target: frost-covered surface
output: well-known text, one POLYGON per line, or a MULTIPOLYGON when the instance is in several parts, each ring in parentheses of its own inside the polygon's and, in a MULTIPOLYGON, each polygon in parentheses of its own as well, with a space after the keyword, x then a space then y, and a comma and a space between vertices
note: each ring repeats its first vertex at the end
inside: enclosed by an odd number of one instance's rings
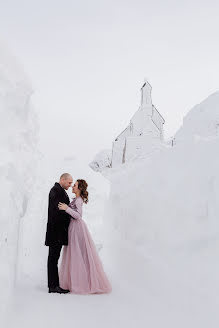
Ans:
POLYGON ((30 189, 34 180, 34 165, 37 156, 36 151, 37 136, 38 132, 37 121, 31 102, 32 89, 30 84, 21 67, 7 49, 5 45, 0 44, 0 112, 1 116, 0 139, 0 175, 1 189, 0 196, 1 200, 0 215, 0 249, 1 267, 0 272, 1 286, 0 309, 4 307, 16 279, 16 273, 18 261, 18 254, 19 236, 22 219, 26 212, 31 191, 30 189))
POLYGON ((89 165, 93 170, 97 172, 101 172, 106 169, 111 167, 111 155, 112 151, 107 149, 101 151, 96 155, 94 159, 89 165))

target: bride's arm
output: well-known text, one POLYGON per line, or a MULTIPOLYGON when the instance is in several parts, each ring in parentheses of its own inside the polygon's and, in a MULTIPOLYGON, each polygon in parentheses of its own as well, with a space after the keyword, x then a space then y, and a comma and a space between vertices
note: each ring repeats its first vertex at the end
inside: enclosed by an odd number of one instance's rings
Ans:
POLYGON ((76 210, 75 208, 75 210, 65 204, 62 204, 62 202, 59 206, 60 211, 61 210, 65 210, 65 212, 69 214, 72 218, 77 219, 81 219, 82 217, 82 202, 80 200, 76 200, 75 203, 76 210))
POLYGON ((81 219, 82 217, 81 209, 78 207, 77 206, 76 210, 74 210, 68 206, 69 207, 65 210, 67 214, 68 213, 72 218, 77 219, 81 219))

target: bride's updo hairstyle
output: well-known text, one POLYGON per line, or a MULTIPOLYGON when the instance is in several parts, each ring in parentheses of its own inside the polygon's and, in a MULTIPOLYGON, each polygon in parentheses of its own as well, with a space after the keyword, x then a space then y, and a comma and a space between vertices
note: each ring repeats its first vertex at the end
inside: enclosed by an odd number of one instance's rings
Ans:
POLYGON ((78 184, 78 188, 80 191, 80 195, 83 201, 83 202, 87 204, 88 200, 88 193, 87 189, 88 185, 86 181, 82 179, 79 179, 77 180, 78 184))

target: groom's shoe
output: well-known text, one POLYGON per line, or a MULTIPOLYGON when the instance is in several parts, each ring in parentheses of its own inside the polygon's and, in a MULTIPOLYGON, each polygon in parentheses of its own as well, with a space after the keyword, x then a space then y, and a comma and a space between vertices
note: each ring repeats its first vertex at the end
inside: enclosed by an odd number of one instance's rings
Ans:
POLYGON ((52 288, 50 287, 48 292, 51 293, 56 293, 65 294, 71 292, 68 290, 60 288, 62 287, 56 286, 58 287, 52 288))

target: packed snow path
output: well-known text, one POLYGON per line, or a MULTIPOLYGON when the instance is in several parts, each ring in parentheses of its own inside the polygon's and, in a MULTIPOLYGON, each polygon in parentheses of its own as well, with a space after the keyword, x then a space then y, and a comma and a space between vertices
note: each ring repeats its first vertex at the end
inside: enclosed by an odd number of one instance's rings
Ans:
MULTIPOLYGON (((105 247, 100 252, 104 265, 113 285, 113 293, 106 295, 70 295, 48 294, 45 285, 30 286, 25 285, 25 280, 15 291, 7 312, 7 322, 4 326, 8 328, 21 327, 59 327, 65 325, 76 327, 141 327, 157 328, 162 327, 176 328, 193 327, 205 328, 208 326, 218 328, 218 298, 212 299, 212 286, 209 280, 207 285, 205 280, 209 278, 209 273, 206 269, 208 254, 203 254, 206 261, 202 268, 196 268, 196 277, 189 274, 194 273, 195 251, 189 260, 184 258, 183 251, 179 251, 179 263, 173 263, 170 255, 161 257, 139 256, 130 248, 110 249, 105 247), (189 285, 187 275, 191 276, 189 285), (116 258, 110 257, 113 252, 116 258), (186 270, 190 268, 191 272, 186 270)), ((219 246, 217 241, 215 248, 219 246)), ((217 295, 218 289, 213 295, 217 295)))

